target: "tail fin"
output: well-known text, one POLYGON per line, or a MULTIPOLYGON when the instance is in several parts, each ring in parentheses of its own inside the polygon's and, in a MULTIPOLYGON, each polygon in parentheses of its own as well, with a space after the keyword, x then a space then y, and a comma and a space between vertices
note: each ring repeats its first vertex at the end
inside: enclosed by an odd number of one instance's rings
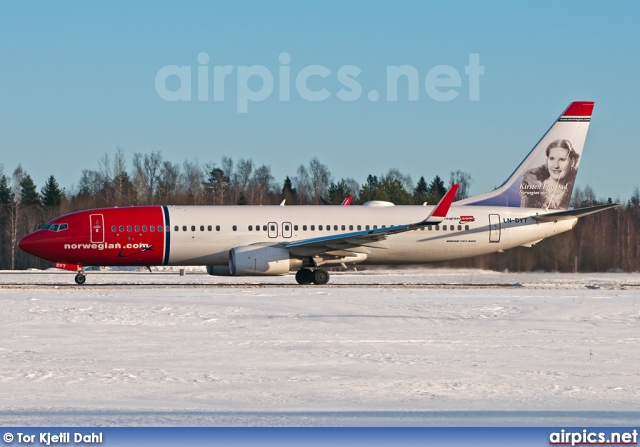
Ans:
POLYGON ((456 205, 501 206, 552 209, 567 209, 569 204, 593 109, 594 102, 572 102, 504 184, 493 191, 459 201, 456 205))

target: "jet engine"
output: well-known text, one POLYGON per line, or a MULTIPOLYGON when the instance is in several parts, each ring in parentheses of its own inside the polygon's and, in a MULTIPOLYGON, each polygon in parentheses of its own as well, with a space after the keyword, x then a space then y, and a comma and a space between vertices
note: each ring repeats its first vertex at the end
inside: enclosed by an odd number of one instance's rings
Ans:
POLYGON ((288 251, 279 247, 269 246, 252 245, 250 246, 244 246, 231 249, 229 255, 229 270, 232 276, 268 276, 283 275, 288 273, 292 270, 296 270, 302 267, 302 260, 295 258, 291 258, 288 251))
POLYGON ((228 265, 221 266, 219 265, 207 265, 206 268, 208 274, 214 276, 231 276, 231 273, 228 265))

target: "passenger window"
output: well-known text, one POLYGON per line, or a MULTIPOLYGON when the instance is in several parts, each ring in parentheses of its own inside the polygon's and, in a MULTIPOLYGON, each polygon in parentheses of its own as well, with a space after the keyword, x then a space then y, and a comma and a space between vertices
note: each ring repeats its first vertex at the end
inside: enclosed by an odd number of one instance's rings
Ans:
POLYGON ((465 225, 465 230, 468 231, 469 229, 469 225, 465 225))
POLYGON ((124 232, 124 226, 120 226, 119 229, 120 232, 124 232))
POLYGON ((200 227, 200 231, 205 231, 205 229, 204 225, 201 225, 200 227))
MULTIPOLYGON (((161 232, 163 231, 163 227, 161 225, 157 226, 157 232, 161 232)), ((169 232, 170 231, 170 227, 168 225, 166 228, 166 232, 169 232)))
POLYGON ((373 225, 373 229, 376 230, 378 228, 377 225, 373 225))
POLYGON ((386 225, 382 225, 382 228, 386 228, 386 225))
POLYGON ((195 231, 196 229, 196 227, 192 225, 191 227, 191 231, 195 231))
POLYGON ((135 232, 139 232, 140 230, 140 228, 137 224, 135 227, 135 232))
POLYGON ((127 232, 131 232, 132 230, 132 226, 128 225, 130 226, 127 226, 127 232))
POLYGON ((112 232, 116 232, 116 226, 112 226, 111 228, 112 232))
POLYGON ((147 232, 147 226, 145 225, 142 226, 142 231, 145 232, 147 232))
POLYGON ((220 231, 220 227, 218 224, 216 227, 216 231, 220 231))
POLYGON ((275 231, 276 230, 275 225, 271 225, 270 228, 271 231, 275 231))
POLYGON ((307 231, 307 225, 303 225, 303 231, 307 231))
POLYGON ((315 231, 315 225, 311 225, 310 227, 311 231, 315 231))
POLYGON ((290 230, 290 226, 289 225, 285 225, 285 230, 288 231, 290 230))
POLYGON ((179 227, 177 226, 175 226, 174 229, 174 231, 178 232, 179 231, 179 227))
POLYGON ((440 230, 440 226, 438 225, 437 224, 435 228, 437 232, 438 231, 440 230))
POLYGON ((368 225, 366 225, 365 228, 366 230, 370 230, 370 226, 368 225))
POLYGON ((358 231, 362 230, 361 229, 361 225, 358 225, 357 228, 358 231))
POLYGON ((155 232, 155 226, 153 225, 152 224, 149 228, 149 229, 151 232, 155 232))
POLYGON ((334 231, 337 231, 338 229, 338 225, 334 225, 334 231))
POLYGON ((185 231, 186 233, 187 229, 187 226, 186 225, 182 227, 183 231, 185 231))
POLYGON ((429 232, 430 231, 434 230, 433 229, 433 228, 430 224, 428 227, 429 232))
POLYGON ((349 225, 349 230, 352 231, 353 229, 353 225, 349 225))
POLYGON ((260 231, 260 225, 256 225, 256 231, 260 231))
POLYGON ((322 231, 323 230, 323 226, 321 225, 319 225, 318 228, 319 231, 322 231))
POLYGON ((251 225, 248 226, 248 231, 253 231, 253 226, 251 225))
POLYGON ((294 231, 298 231, 298 225, 294 225, 294 231))
POLYGON ((237 231, 237 226, 235 225, 233 225, 232 228, 233 231, 237 231))
POLYGON ((346 228, 345 225, 341 225, 341 229, 343 232, 346 228))
POLYGON ((461 231, 462 230, 462 226, 460 225, 458 225, 458 230, 461 231))
POLYGON ((267 225, 263 225, 263 231, 267 231, 267 225))
POLYGON ((207 229, 208 231, 212 231, 212 226, 210 225, 208 225, 207 229))

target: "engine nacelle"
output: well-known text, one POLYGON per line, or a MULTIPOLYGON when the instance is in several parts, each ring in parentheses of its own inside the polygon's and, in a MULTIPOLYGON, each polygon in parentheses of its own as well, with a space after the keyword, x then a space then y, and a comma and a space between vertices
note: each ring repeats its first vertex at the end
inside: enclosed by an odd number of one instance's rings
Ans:
POLYGON ((254 245, 232 248, 229 253, 229 270, 232 276, 268 276, 283 275, 288 273, 292 270, 297 269, 302 267, 302 261, 295 258, 291 258, 288 251, 281 248, 270 246, 265 246, 254 245))
POLYGON ((206 265, 206 270, 209 275, 216 276, 231 276, 231 273, 228 265, 221 266, 217 265, 206 265))

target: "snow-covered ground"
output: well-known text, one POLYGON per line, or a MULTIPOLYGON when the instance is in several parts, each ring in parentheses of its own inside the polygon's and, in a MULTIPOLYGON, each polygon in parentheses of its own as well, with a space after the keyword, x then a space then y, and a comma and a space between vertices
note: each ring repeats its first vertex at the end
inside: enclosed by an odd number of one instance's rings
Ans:
POLYGON ((465 425, 635 425, 640 415, 640 274, 511 274, 471 270, 416 269, 333 273, 330 286, 280 287, 294 284, 293 276, 264 278, 220 278, 189 271, 183 278, 175 272, 90 273, 85 286, 73 286, 73 274, 57 272, 0 272, 0 425, 465 425))

